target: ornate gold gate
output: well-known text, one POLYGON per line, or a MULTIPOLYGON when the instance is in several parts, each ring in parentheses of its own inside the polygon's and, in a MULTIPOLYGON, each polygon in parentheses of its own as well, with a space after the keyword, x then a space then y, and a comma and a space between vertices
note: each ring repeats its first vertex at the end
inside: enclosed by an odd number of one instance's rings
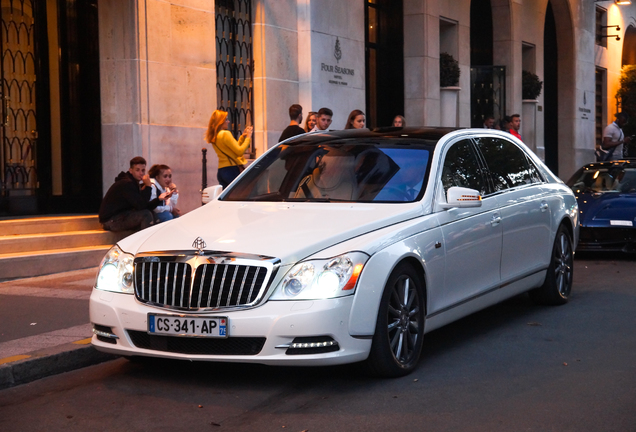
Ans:
POLYGON ((36 191, 39 187, 38 174, 36 163, 37 156, 36 91, 35 30, 34 0, 1 0, 0 47, 2 55, 1 69, 0 70, 2 113, 0 132, 0 140, 2 147, 0 158, 1 169, 0 176, 0 193, 5 197, 33 196, 31 206, 35 206, 36 191))

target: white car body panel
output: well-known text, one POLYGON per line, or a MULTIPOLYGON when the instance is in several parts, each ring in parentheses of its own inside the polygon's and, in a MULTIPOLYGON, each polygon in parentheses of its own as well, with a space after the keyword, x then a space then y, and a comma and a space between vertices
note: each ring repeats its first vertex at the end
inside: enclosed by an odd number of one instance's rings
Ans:
POLYGON ((421 216, 423 207, 417 203, 406 203, 401 205, 357 204, 332 203, 327 206, 322 203, 280 203, 258 202, 254 203, 214 201, 197 210, 156 228, 156 234, 139 243, 127 242, 125 238, 121 243, 123 249, 131 253, 172 250, 192 250, 192 243, 199 236, 207 243, 206 249, 263 255, 280 258, 283 264, 294 263, 329 246, 383 227, 421 216))

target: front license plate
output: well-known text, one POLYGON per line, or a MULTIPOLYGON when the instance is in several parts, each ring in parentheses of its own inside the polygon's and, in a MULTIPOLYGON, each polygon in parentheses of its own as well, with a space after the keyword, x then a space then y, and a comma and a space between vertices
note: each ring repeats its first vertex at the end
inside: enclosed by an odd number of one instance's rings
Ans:
POLYGON ((626 220, 610 220, 610 225, 613 226, 623 226, 632 227, 633 225, 632 221, 626 220))
POLYGON ((228 319, 225 317, 202 317, 163 315, 148 314, 148 334, 155 334, 181 336, 222 338, 228 338, 227 331, 228 319))

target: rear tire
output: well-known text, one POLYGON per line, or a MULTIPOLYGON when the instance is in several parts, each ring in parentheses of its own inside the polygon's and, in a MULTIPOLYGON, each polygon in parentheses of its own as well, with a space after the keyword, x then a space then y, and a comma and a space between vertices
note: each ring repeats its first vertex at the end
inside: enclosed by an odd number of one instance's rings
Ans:
POLYGON ((393 271, 388 280, 383 293, 379 309, 375 332, 369 357, 366 362, 367 370, 375 376, 390 377, 397 377, 406 375, 412 372, 417 366, 422 349, 425 319, 425 303, 423 285, 418 274, 410 265, 402 263, 393 271))
POLYGON ((561 305, 567 303, 571 291, 573 280, 573 250, 571 237, 565 226, 561 225, 557 233, 554 244, 550 263, 544 283, 541 287, 531 290, 529 294, 532 300, 538 303, 548 305, 561 305))

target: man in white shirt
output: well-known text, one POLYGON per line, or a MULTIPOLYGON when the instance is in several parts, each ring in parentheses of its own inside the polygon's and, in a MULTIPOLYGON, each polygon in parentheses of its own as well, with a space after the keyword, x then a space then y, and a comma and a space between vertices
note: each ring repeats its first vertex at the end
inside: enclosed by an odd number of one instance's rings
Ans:
POLYGON ((316 124, 314 128, 309 132, 324 131, 329 130, 330 124, 331 126, 333 113, 331 109, 322 107, 318 112, 316 119, 316 124))
POLYGON ((625 113, 621 112, 621 113, 616 114, 616 120, 605 128, 603 135, 602 148, 610 153, 603 159, 608 160, 618 160, 624 158, 624 148, 623 144, 630 144, 631 138, 629 137, 625 138, 622 129, 628 122, 629 116, 625 113))
POLYGON ((483 127, 483 128, 488 129, 493 129, 494 127, 495 120, 493 116, 489 115, 484 118, 483 127))

